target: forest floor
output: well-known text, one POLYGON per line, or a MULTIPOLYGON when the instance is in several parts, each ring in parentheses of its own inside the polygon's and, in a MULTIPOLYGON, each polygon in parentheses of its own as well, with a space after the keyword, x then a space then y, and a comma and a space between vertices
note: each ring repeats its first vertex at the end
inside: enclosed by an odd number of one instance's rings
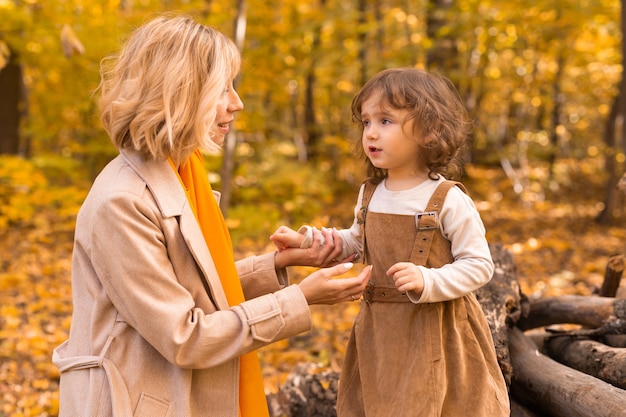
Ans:
MULTIPOLYGON (((511 181, 497 167, 492 169, 468 167, 467 177, 464 181, 482 216, 490 243, 504 245, 513 254, 522 291, 530 298, 567 294, 592 295, 601 285, 608 257, 616 253, 626 254, 626 233, 623 198, 621 202, 621 220, 612 226, 600 226, 594 221, 602 207, 603 191, 601 181, 582 167, 572 163, 557 173, 558 189, 540 172, 531 173, 520 194, 515 192, 511 181)), ((58 372, 51 362, 52 349, 65 340, 69 328, 71 311, 70 264, 72 244, 70 234, 54 232, 54 227, 41 229, 0 231, 0 300, 0 416, 55 416, 58 412, 58 372)), ((331 306, 312 306, 313 330, 303 335, 273 344, 259 351, 263 366, 267 392, 275 392, 299 362, 318 363, 322 368, 339 370, 352 322, 358 310, 359 302, 331 306)), ((272 246, 258 245, 254 247, 237 247, 239 256, 273 250, 272 246)), ((314 269, 300 267, 291 269, 290 273, 296 282, 314 269)), ((355 194, 336 204, 351 212, 355 194)), ((351 273, 360 270, 357 264, 351 273)))

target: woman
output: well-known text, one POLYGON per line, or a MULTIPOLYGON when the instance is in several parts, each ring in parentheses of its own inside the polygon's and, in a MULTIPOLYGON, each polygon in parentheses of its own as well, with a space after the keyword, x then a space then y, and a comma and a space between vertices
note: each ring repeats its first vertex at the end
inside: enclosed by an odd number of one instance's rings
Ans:
POLYGON ((297 264, 317 266, 328 265, 341 253, 341 239, 332 231, 317 232, 312 249, 295 249, 234 261, 230 238, 203 167, 200 150, 218 151, 235 113, 244 107, 232 84, 241 64, 237 47, 222 34, 185 17, 159 17, 135 31, 111 66, 102 70, 100 107, 102 123, 120 154, 104 168, 94 183, 77 217, 72 276, 74 310, 69 339, 55 350, 53 360, 61 372, 60 416, 264 416, 268 414, 255 348, 307 331, 311 325, 308 304, 345 302, 359 295, 368 281, 368 270, 353 278, 335 280, 331 277, 344 273, 352 264, 342 264, 313 273, 297 285, 288 285, 284 267, 297 264))

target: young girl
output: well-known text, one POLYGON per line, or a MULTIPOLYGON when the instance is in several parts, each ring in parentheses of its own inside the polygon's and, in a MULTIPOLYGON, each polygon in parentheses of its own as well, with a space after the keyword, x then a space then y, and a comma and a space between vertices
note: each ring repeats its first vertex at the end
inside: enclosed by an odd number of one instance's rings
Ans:
MULTIPOLYGON (((367 160, 369 179, 361 186, 355 211, 355 219, 351 228, 339 231, 343 241, 343 258, 356 253, 364 263, 372 265, 370 282, 362 297, 361 308, 351 333, 341 377, 337 407, 338 417, 364 416, 379 417, 389 416, 454 417, 470 415, 484 417, 509 416, 509 403, 506 385, 498 364, 488 324, 473 292, 490 280, 494 269, 485 235, 485 229, 475 207, 461 183, 445 180, 460 169, 462 152, 471 128, 465 109, 451 82, 442 77, 412 68, 384 70, 371 79, 354 98, 352 105, 353 116, 362 126, 362 149, 367 160)), ((296 232, 284 226, 271 237, 280 249, 297 246, 306 247, 313 228, 306 226, 296 232)))

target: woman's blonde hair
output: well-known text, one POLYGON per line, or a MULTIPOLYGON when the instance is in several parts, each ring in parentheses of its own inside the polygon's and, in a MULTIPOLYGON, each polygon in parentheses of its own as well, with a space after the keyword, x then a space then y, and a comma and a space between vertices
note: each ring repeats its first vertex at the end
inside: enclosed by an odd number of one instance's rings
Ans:
POLYGON ((147 159, 165 159, 169 157, 177 164, 187 159, 194 150, 200 148, 213 152, 219 150, 219 146, 211 138, 211 133, 216 117, 218 99, 239 72, 241 61, 240 54, 235 44, 223 34, 212 28, 198 23, 186 16, 160 16, 135 30, 117 56, 103 60, 101 68, 100 101, 101 120, 114 145, 119 149, 130 148, 139 152, 147 159))
MULTIPOLYGON (((468 139, 472 129, 472 124, 464 105, 456 89, 450 80, 441 75, 427 72, 414 68, 396 68, 381 71, 366 83, 352 100, 352 117, 363 127, 361 116, 362 105, 364 101, 375 96, 379 98, 383 106, 388 106, 393 109, 405 109, 409 112, 406 121, 413 120, 413 137, 424 139, 419 141, 422 152, 416 156, 422 160, 428 169, 430 178, 436 179, 436 173, 448 178, 456 178, 461 175, 468 139)), ((367 158, 368 176, 378 182, 387 176, 386 170, 375 167, 367 158)), ((365 157, 365 151, 359 145, 358 150, 365 157)))

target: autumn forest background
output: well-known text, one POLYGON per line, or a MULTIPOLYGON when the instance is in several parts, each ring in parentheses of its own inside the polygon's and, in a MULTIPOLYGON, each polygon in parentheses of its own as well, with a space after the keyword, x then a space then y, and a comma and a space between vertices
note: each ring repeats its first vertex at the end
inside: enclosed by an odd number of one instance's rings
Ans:
MULTIPOLYGON (((360 138, 350 115, 350 100, 361 85, 376 72, 387 67, 414 66, 444 73, 455 83, 476 125, 463 180, 482 214, 490 242, 502 244, 513 253, 522 290, 531 298, 562 294, 592 294, 600 286, 609 255, 625 252, 624 172, 626 143, 622 78, 622 6, 619 0, 411 0, 287 0, 271 2, 247 0, 0 0, 0 345, 0 416, 53 416, 58 414, 58 372, 51 362, 51 350, 67 337, 71 315, 70 263, 75 216, 96 174, 116 153, 98 122, 96 101, 100 59, 116 51, 130 31, 159 12, 185 12, 233 37, 245 57, 237 88, 245 104, 221 154, 205 157, 215 188, 224 192, 222 203, 239 257, 273 250, 267 236, 281 224, 349 227, 359 183, 364 179, 364 165, 351 151, 360 138)), ((315 328, 311 333, 267 347, 261 351, 268 392, 277 389, 298 362, 314 362, 337 370, 358 303, 338 306, 313 308, 315 328)), ((309 268, 291 268, 295 281, 309 272, 309 268)))

